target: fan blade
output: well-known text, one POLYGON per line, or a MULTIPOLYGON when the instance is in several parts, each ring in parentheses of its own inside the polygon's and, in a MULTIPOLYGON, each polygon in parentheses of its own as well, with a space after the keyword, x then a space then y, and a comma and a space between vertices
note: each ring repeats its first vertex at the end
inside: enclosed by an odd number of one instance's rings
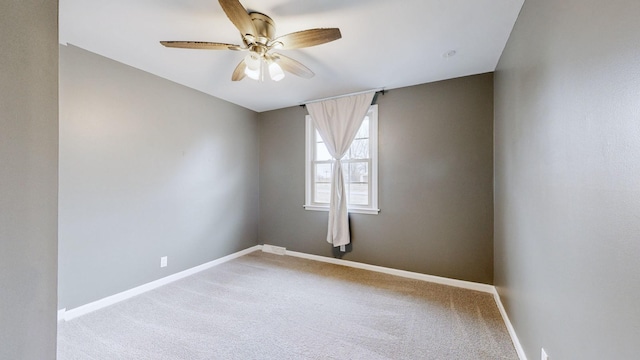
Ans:
POLYGON ((247 11, 243 6, 238 0, 219 0, 220 5, 230 20, 238 29, 243 37, 249 34, 255 35, 256 31, 255 27, 247 11))
POLYGON ((312 78, 315 74, 308 68, 299 62, 295 60, 278 53, 273 53, 272 56, 281 67, 284 70, 295 75, 308 79, 312 78))
POLYGON ((341 34, 339 28, 319 28, 317 29, 311 29, 292 33, 281 36, 272 41, 274 44, 278 42, 282 43, 282 47, 276 47, 279 49, 290 49, 310 47, 333 41, 341 38, 341 34))
POLYGON ((239 50, 243 49, 238 45, 221 43, 208 42, 192 41, 160 41, 161 44, 166 47, 176 48, 197 49, 220 50, 239 50))
POLYGON ((235 69, 232 75, 232 81, 239 81, 243 79, 246 76, 245 73, 246 64, 244 60, 242 60, 235 69))

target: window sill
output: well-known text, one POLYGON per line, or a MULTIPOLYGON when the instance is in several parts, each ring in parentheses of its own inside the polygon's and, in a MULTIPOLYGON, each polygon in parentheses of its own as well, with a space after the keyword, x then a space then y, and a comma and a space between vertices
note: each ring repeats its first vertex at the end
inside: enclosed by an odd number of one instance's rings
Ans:
MULTIPOLYGON (((349 208, 348 211, 350 213, 377 215, 380 211, 380 209, 358 208, 349 208)), ((324 211, 328 212, 330 207, 326 206, 310 205, 304 205, 302 206, 306 209, 304 210, 317 211, 324 211)))

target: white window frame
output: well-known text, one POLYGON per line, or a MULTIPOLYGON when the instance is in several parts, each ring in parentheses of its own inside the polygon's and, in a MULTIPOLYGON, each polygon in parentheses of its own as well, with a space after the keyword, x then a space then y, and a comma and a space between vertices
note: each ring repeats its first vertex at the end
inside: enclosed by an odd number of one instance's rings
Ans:
MULTIPOLYGON (((348 211, 351 213, 368 214, 376 215, 381 211, 378 207, 378 104, 371 106, 367 114, 369 117, 369 133, 370 155, 370 167, 371 175, 369 180, 370 192, 370 206, 348 205, 348 211)), ((313 166, 315 155, 315 127, 310 115, 306 115, 305 120, 305 128, 306 132, 305 141, 305 209, 315 211, 329 211, 329 204, 314 203, 312 198, 313 194, 313 166)), ((343 164, 349 161, 347 159, 343 164)))

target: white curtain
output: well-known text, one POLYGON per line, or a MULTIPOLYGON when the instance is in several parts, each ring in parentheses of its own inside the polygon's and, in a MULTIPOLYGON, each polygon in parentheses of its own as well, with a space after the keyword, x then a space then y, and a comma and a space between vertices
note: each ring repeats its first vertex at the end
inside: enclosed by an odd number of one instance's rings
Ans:
POLYGON ((346 193, 342 168, 340 159, 345 155, 352 143, 372 102, 375 92, 356 95, 307 104, 306 106, 320 135, 333 159, 333 176, 331 182, 331 189, 327 241, 335 247, 340 246, 344 252, 344 245, 350 243, 346 193))

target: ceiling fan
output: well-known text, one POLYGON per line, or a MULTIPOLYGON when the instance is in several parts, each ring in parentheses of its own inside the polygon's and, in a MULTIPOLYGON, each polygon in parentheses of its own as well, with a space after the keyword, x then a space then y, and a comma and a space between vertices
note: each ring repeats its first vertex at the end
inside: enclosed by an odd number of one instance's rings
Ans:
POLYGON ((299 62, 272 50, 277 49, 293 49, 309 47, 333 41, 342 38, 339 28, 323 28, 309 29, 275 37, 275 22, 268 16, 258 12, 248 12, 238 0, 219 0, 220 5, 230 20, 238 29, 242 37, 243 45, 238 45, 212 42, 192 41, 160 41, 165 47, 195 49, 224 50, 249 51, 248 55, 239 63, 233 72, 232 81, 240 81, 246 76, 252 79, 264 81, 265 68, 268 68, 271 79, 275 81, 283 80, 285 71, 304 78, 312 78, 315 74, 308 68, 299 62))

